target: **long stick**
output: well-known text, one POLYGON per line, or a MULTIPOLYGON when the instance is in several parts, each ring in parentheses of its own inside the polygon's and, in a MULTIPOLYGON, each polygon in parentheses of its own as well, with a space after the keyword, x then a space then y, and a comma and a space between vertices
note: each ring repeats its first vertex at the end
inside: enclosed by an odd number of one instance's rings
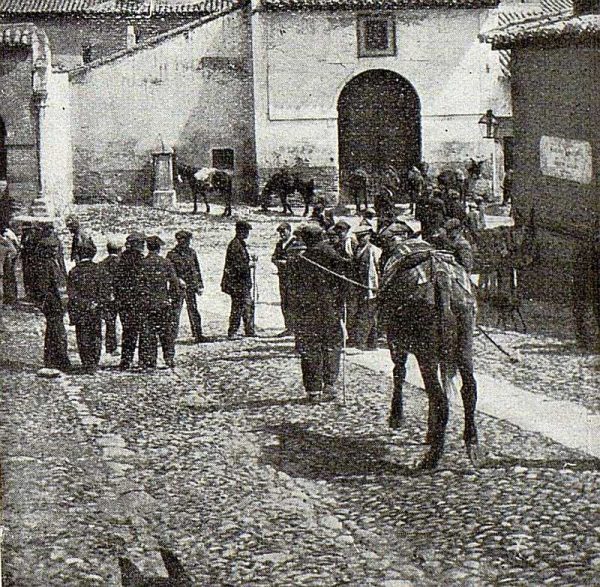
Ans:
POLYGON ((495 347, 509 358, 513 362, 518 362, 519 360, 518 358, 512 355, 507 351, 488 334, 481 326, 477 325, 476 327, 478 331, 484 335, 486 339, 488 339, 495 347))
POLYGON ((342 359, 342 404, 345 405, 346 403, 346 358, 347 326, 347 306, 344 301, 343 314, 343 336, 342 359))

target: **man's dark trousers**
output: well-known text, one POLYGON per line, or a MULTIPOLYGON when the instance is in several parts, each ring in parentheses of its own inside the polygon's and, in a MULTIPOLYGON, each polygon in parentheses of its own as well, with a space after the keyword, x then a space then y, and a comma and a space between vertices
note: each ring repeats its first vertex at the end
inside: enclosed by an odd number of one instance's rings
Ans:
POLYGON ((279 275, 279 286, 281 306, 281 310, 284 318, 285 330, 289 331, 293 331, 293 318, 289 301, 290 296, 289 287, 289 281, 285 275, 279 275))
POLYGON ((84 369, 96 369, 100 361, 102 342, 101 319, 100 314, 94 314, 83 319, 75 325, 77 345, 82 365, 84 369))
POLYGON ((172 309, 165 310, 151 310, 144 317, 139 350, 140 364, 144 367, 154 368, 157 364, 158 346, 158 341, 160 341, 164 360, 167 365, 173 364, 175 353, 175 347, 172 309))
POLYGON ((116 351, 118 343, 116 328, 117 311, 111 308, 104 311, 103 317, 105 324, 105 348, 107 353, 112 353, 116 351))
POLYGON ((138 310, 128 309, 123 309, 118 312, 122 327, 121 365, 130 365, 133 361, 136 348, 140 337, 141 329, 141 317, 138 310))
POLYGON ((242 291, 231 294, 231 307, 229 323, 228 336, 235 335, 239 329, 242 319, 244 323, 244 331, 247 336, 252 336, 255 334, 254 325, 254 304, 250 291, 242 291))
POLYGON ((298 347, 301 357, 301 365, 304 387, 309 394, 322 392, 324 384, 333 386, 336 382, 339 374, 341 353, 343 342, 343 334, 340 322, 327 321, 327 323, 308 328, 303 327, 300 332, 296 332, 298 347))
POLYGON ((180 297, 178 304, 175 310, 176 313, 174 319, 174 340, 177 339, 179 329, 180 317, 184 300, 186 305, 189 320, 193 338, 197 340, 203 337, 201 317, 197 305, 197 295, 195 291, 192 291, 185 288, 185 295, 180 297))
POLYGON ((46 326, 44 344, 44 365, 49 368, 62 369, 70 367, 70 361, 68 355, 68 347, 67 334, 64 322, 64 315, 62 311, 49 310, 44 312, 46 322, 46 326))

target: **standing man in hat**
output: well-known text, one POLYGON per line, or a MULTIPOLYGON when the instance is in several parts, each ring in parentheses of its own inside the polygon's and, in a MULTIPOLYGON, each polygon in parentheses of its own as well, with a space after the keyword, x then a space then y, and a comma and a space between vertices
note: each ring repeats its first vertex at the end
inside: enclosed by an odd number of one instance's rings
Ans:
POLYGON ((323 229, 314 223, 310 223, 302 230, 302 239, 307 247, 305 252, 292 258, 289 269, 292 313, 294 313, 294 331, 296 338, 296 346, 300 353, 303 382, 309 401, 333 401, 336 397, 335 385, 339 374, 343 334, 341 322, 343 318, 344 296, 344 281, 327 271, 328 270, 343 276, 350 275, 352 267, 352 260, 342 256, 323 237, 323 229))
POLYGON ((453 218, 458 219, 462 224, 466 219, 466 214, 463 202, 461 200, 459 191, 454 189, 449 189, 447 193, 448 193, 448 198, 446 206, 446 218, 448 219, 453 218))
POLYGON ((443 246, 453 253, 458 263, 464 267, 469 274, 472 273, 474 262, 472 247, 468 240, 465 237, 463 233, 463 226, 459 220, 455 218, 451 218, 445 223, 444 227, 446 236, 446 240, 443 246))
POLYGON ((203 335, 201 317, 197 307, 197 295, 202 295, 204 289, 200 266, 196 252, 190 245, 193 234, 188 230, 180 230, 175 235, 178 244, 165 256, 174 266, 182 291, 173 317, 174 325, 174 341, 178 335, 180 317, 184 299, 185 301, 193 338, 195 342, 200 343, 207 341, 203 335))
POLYGON ((96 252, 96 247, 91 236, 81 228, 80 220, 76 217, 71 215, 66 218, 65 224, 72 235, 71 262, 72 261, 76 263, 81 259, 81 249, 85 247, 86 253, 93 250, 95 256, 96 252))
POLYGON ((371 350, 376 348, 377 342, 377 292, 379 285, 379 261, 381 254, 381 250, 370 242, 373 231, 369 226, 360 225, 353 231, 358 240, 358 246, 355 256, 357 279, 365 287, 356 289, 357 305, 354 320, 354 340, 356 347, 365 350, 371 350))
POLYGON ((116 354, 118 343, 116 328, 116 324, 118 312, 117 303, 115 292, 115 282, 119 260, 119 256, 122 246, 110 240, 107 244, 107 250, 108 256, 98 263, 102 281, 102 314, 105 325, 105 349, 108 354, 116 354))
POLYGON ((139 355, 141 366, 146 369, 155 369, 157 364, 158 340, 160 341, 165 364, 170 368, 174 368, 175 347, 173 319, 175 311, 180 303, 180 293, 179 280, 172 262, 160 256, 160 250, 164 243, 159 236, 151 236, 146 239, 148 253, 141 263, 140 282, 140 287, 142 294, 141 302, 143 309, 143 321, 139 355))
POLYGON ((36 247, 36 255, 37 259, 35 301, 44 315, 46 322, 46 326, 44 342, 44 367, 69 372, 71 365, 68 354, 67 334, 64 323, 65 306, 64 301, 66 275, 58 259, 61 253, 58 239, 51 234, 41 238, 36 247))
POLYGON ((246 245, 252 226, 246 221, 241 220, 235 223, 235 236, 230 242, 227 248, 225 263, 220 289, 231 297, 231 308, 229 321, 228 338, 235 338, 243 318, 245 336, 255 336, 254 315, 254 302, 252 298, 252 269, 255 263, 251 258, 246 245))
POLYGON ((71 324, 75 326, 77 345, 79 354, 84 372, 90 374, 96 371, 100 362, 102 342, 102 274, 99 266, 92 261, 96 250, 85 243, 79 249, 79 260, 75 267, 69 272, 67 280, 68 311, 71 324))
POLYGON ((141 272, 145 246, 145 234, 138 232, 134 232, 127 237, 125 244, 125 250, 121 255, 116 267, 114 283, 115 298, 122 327, 122 339, 120 369, 125 370, 131 368, 140 336, 142 320, 142 311, 140 306, 142 298, 141 282, 141 272))
POLYGON ((283 222, 276 228, 280 238, 276 244, 274 252, 271 259, 277 268, 278 272, 281 308, 284 319, 285 330, 277 336, 283 337, 291 335, 293 331, 293 316, 290 310, 289 303, 289 278, 287 269, 289 257, 289 252, 295 247, 295 240, 292 234, 291 224, 283 222))

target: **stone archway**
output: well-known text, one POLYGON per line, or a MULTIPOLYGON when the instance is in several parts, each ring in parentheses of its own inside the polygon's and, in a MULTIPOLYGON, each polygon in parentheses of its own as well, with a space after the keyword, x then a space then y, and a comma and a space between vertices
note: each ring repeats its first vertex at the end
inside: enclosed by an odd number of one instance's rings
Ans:
POLYGON ((420 102, 417 92, 407 80, 395 72, 377 69, 364 72, 351 79, 342 90, 338 100, 338 133, 340 192, 343 196, 347 191, 348 178, 356 169, 363 169, 375 178, 388 166, 392 165, 399 173, 401 180, 405 181, 408 170, 421 159, 421 135, 420 102))

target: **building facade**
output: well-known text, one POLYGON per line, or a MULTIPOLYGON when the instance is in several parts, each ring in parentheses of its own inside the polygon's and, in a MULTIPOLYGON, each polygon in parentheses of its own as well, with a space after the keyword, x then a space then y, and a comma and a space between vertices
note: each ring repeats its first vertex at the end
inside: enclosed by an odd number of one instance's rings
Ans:
MULTIPOLYGON (((425 159, 433 171, 464 163, 469 157, 494 159, 494 146, 479 135, 478 120, 490 107, 500 116, 510 116, 508 88, 498 55, 477 40, 479 33, 497 22, 496 0, 423 0, 417 8, 407 0, 261 0, 230 2, 213 0, 192 5, 144 4, 118 3, 83 4, 77 17, 41 11, 32 25, 48 39, 46 108, 43 118, 31 111, 31 128, 38 128, 39 139, 32 135, 40 159, 38 183, 24 180, 9 153, 6 172, 10 187, 25 203, 42 194, 57 211, 71 198, 78 202, 116 201, 147 202, 152 191, 152 153, 163 146, 174 149, 178 160, 188 165, 227 167, 233 171, 235 196, 252 202, 270 175, 286 164, 315 179, 318 193, 334 201, 345 196, 347 176, 360 167, 373 175, 393 166, 402 178, 411 165, 425 159)), ((16 120, 8 100, 1 99, 0 106, 8 152, 15 151, 8 140, 16 120)), ((5 30, 18 29, 17 14, 0 11, 5 30)), ((27 91, 24 79, 6 78, 7 84, 27 91)), ((10 50, 0 57, 2 63, 12 60, 10 50)))

